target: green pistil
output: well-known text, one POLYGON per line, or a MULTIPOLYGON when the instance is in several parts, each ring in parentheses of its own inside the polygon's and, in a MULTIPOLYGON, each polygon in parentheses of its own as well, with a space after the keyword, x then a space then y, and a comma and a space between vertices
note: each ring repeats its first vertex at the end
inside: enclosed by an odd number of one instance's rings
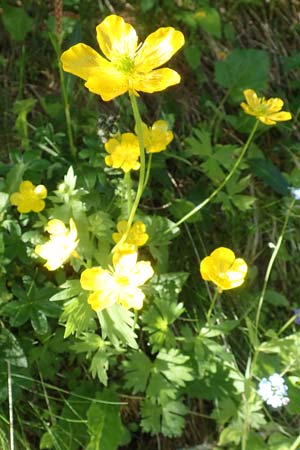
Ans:
POLYGON ((124 73, 132 73, 134 69, 134 60, 131 58, 127 56, 125 56, 120 59, 119 59, 115 62, 115 66, 116 66, 118 70, 124 73))

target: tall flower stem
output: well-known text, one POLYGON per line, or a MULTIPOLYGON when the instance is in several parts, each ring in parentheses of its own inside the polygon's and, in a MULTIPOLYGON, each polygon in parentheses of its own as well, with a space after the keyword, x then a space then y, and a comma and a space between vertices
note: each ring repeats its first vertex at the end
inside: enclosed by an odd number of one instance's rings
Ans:
POLYGON ((142 122, 137 102, 136 97, 133 93, 129 93, 132 108, 135 121, 135 126, 139 144, 140 150, 140 166, 138 186, 135 198, 132 206, 130 211, 127 223, 127 228, 125 232, 120 240, 113 249, 114 251, 121 245, 126 241, 128 234, 132 224, 143 193, 145 182, 146 167, 145 156, 145 152, 143 138, 142 126, 142 122))
POLYGON ((219 293, 217 289, 216 289, 212 299, 211 302, 207 315, 207 322, 211 321, 210 320, 211 315, 212 313, 217 300, 218 296, 219 293))
POLYGON ((254 125, 252 130, 238 158, 230 171, 224 179, 214 191, 202 202, 198 205, 192 210, 183 217, 168 230, 168 232, 174 228, 180 225, 199 211, 211 201, 223 188, 231 178, 237 169, 241 162, 253 138, 255 133, 258 126, 259 121, 257 120, 254 125))
POLYGON ((131 178, 130 171, 128 172, 126 172, 124 178, 124 192, 126 188, 126 192, 125 196, 127 200, 127 212, 129 218, 132 206, 131 189, 131 178))
POLYGON ((276 258, 281 245, 288 222, 292 212, 292 210, 296 200, 294 197, 288 209, 281 231, 279 238, 271 256, 266 272, 263 286, 261 294, 259 300, 256 316, 255 328, 256 330, 256 335, 258 335, 258 330, 260 318, 261 311, 263 304, 267 287, 268 281, 276 258))
POLYGON ((148 183, 150 175, 152 160, 152 155, 150 152, 147 166, 147 169, 145 177, 143 189, 145 189, 148 183))
POLYGON ((60 59, 61 51, 60 41, 56 35, 50 33, 50 39, 56 54, 57 58, 58 70, 59 68, 60 82, 62 95, 64 106, 64 110, 66 123, 67 133, 69 143, 70 151, 72 158, 75 158, 77 153, 76 148, 74 144, 73 134, 71 120, 70 109, 69 105, 68 96, 65 80, 65 78, 60 59))

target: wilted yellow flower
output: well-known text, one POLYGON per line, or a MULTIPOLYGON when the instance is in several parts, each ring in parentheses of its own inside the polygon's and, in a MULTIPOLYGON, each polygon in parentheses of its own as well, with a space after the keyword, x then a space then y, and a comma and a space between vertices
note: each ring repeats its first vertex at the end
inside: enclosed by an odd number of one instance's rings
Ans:
POLYGON ((61 59, 64 70, 78 76, 86 81, 85 86, 92 92, 101 96, 104 101, 108 101, 128 91, 137 95, 137 91, 152 93, 163 90, 180 82, 180 75, 174 70, 167 68, 157 69, 171 58, 184 44, 184 37, 182 33, 171 27, 160 28, 146 38, 143 44, 138 44, 138 39, 135 29, 121 17, 116 15, 109 15, 96 28, 98 45, 106 58, 104 58, 88 45, 80 43, 73 46, 62 54, 61 59))
POLYGON ((20 183, 19 192, 13 193, 10 197, 10 201, 13 205, 17 206, 17 210, 21 213, 27 213, 31 211, 38 212, 42 211, 45 207, 45 202, 43 201, 47 196, 47 188, 43 185, 34 186, 31 181, 26 180, 20 183))
POLYGON ((136 135, 132 133, 125 133, 121 135, 120 140, 113 138, 109 139, 105 144, 105 150, 110 154, 105 157, 105 163, 109 166, 115 168, 121 168, 124 172, 128 172, 132 169, 133 170, 138 170, 140 167, 140 162, 138 161, 140 154, 140 149, 138 139, 136 135))
POLYGON ((233 251, 224 247, 220 247, 213 251, 210 255, 202 260, 200 266, 200 272, 203 279, 207 281, 211 281, 218 287, 219 292, 237 287, 243 284, 248 268, 246 262, 240 258, 236 258, 233 251))
MULTIPOLYGON (((148 240, 150 238, 146 232, 146 228, 145 224, 141 221, 136 221, 131 227, 129 231, 128 235, 124 244, 129 244, 127 245, 132 246, 136 249, 139 247, 144 245, 148 240)), ((118 232, 113 234, 112 236, 115 243, 119 242, 125 233, 127 228, 127 221, 123 220, 117 223, 117 228, 118 232)))
POLYGON ((271 98, 267 100, 263 97, 259 98, 253 89, 247 89, 243 92, 247 103, 243 102, 242 101, 241 106, 245 112, 250 115, 254 116, 263 123, 267 125, 273 125, 280 121, 286 121, 291 120, 292 116, 290 112, 282 111, 281 110, 284 104, 283 100, 279 98, 271 98))
POLYGON ((174 136, 172 131, 168 130, 168 125, 166 121, 162 120, 158 120, 151 126, 153 127, 149 127, 144 123, 142 123, 143 138, 145 149, 147 153, 155 153, 160 152, 166 149, 167 145, 173 140, 174 136))
POLYGON ((44 244, 37 245, 34 252, 47 261, 44 265, 49 271, 55 270, 61 266, 72 254, 76 255, 75 249, 78 245, 77 232, 76 226, 72 218, 69 222, 70 228, 69 230, 63 222, 57 219, 51 219, 48 223, 46 229, 50 236, 49 241, 44 244))
POLYGON ((88 298, 88 302, 95 311, 100 311, 117 303, 128 309, 130 308, 141 309, 143 305, 143 301, 145 296, 140 287, 149 279, 153 276, 153 270, 149 261, 141 261, 137 262, 137 253, 127 253, 117 252, 113 257, 113 268, 106 270, 101 267, 94 267, 83 271, 80 281, 82 288, 89 291, 93 291, 88 298))

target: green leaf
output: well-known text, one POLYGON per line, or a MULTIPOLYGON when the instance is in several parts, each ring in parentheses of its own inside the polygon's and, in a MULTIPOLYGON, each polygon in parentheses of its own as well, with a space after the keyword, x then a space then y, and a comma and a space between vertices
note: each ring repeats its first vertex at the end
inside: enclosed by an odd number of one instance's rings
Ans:
POLYGON ((191 43, 190 45, 186 45, 184 48, 184 54, 186 59, 189 66, 194 70, 198 69, 201 63, 201 51, 199 47, 199 45, 191 43))
POLYGON ((29 16, 23 8, 19 7, 10 6, 4 3, 2 6, 4 11, 2 17, 3 23, 5 28, 9 33, 13 41, 23 41, 27 33, 31 31, 33 28, 34 23, 33 19, 29 16))
POLYGON ((118 348, 120 344, 120 342, 133 348, 137 348, 136 335, 133 328, 134 324, 134 313, 120 305, 116 304, 102 311, 97 313, 101 325, 102 331, 102 335, 103 339, 108 338, 114 346, 118 348))
POLYGON ((143 430, 153 435, 161 432, 163 435, 171 438, 181 436, 185 423, 184 417, 187 412, 186 406, 180 401, 166 401, 161 404, 150 399, 143 402, 141 410, 142 418, 141 425, 143 430))
POLYGON ((72 334, 79 336, 82 332, 94 327, 93 321, 94 317, 94 313, 87 301, 85 292, 78 297, 74 298, 66 303, 63 308, 64 310, 60 318, 60 322, 65 323, 65 330, 64 337, 66 338, 72 334))
POLYGON ((265 301, 270 304, 276 306, 289 307, 289 302, 286 297, 282 294, 276 291, 269 289, 268 289, 265 294, 265 301))
POLYGON ((266 51, 251 49, 234 49, 225 60, 215 62, 215 76, 217 83, 221 86, 230 90, 231 95, 237 102, 241 100, 243 90, 251 88, 256 91, 265 91, 267 88, 269 71, 270 67, 269 55, 266 51))
POLYGON ((221 36, 221 22, 219 13, 215 8, 207 7, 202 7, 201 10, 197 11, 195 14, 196 20, 199 25, 208 33, 215 37, 220 38, 221 36))
POLYGON ((148 357, 143 352, 139 351, 140 352, 133 352, 130 356, 128 360, 124 362, 125 373, 126 381, 125 387, 132 389, 133 394, 140 392, 145 392, 152 367, 152 363, 148 357))
POLYGON ((185 386, 186 382, 193 380, 192 369, 184 365, 190 358, 180 353, 179 349, 170 349, 169 351, 162 349, 157 356, 155 363, 155 369, 163 374, 166 379, 170 381, 174 385, 180 387, 185 386))
MULTIPOLYGON (((87 424, 90 440, 85 450, 116 450, 118 447, 123 435, 123 427, 120 416, 119 406, 106 403, 91 402, 92 403, 87 412, 87 424)), ((105 389, 101 394, 97 394, 96 399, 109 402, 118 402, 118 396, 113 392, 105 389)))
POLYGON ((58 301, 70 299, 79 295, 82 291, 81 285, 79 280, 69 280, 60 286, 63 290, 52 296, 49 300, 52 301, 58 301))
POLYGON ((47 333, 48 329, 48 323, 47 318, 44 312, 35 308, 34 308, 31 313, 31 323, 33 328, 37 334, 42 335, 47 333))
POLYGON ((247 161, 253 173, 259 178, 264 181, 266 185, 270 187, 276 192, 282 195, 290 195, 289 185, 287 181, 278 169, 273 163, 267 160, 255 158, 247 161))
POLYGON ((100 382, 106 386, 107 386, 108 378, 107 373, 109 366, 109 355, 106 350, 104 346, 96 352, 92 359, 90 369, 93 379, 97 376, 100 382))
POLYGON ((226 446, 229 444, 234 444, 238 445, 240 443, 242 435, 243 423, 240 421, 235 421, 225 428, 223 430, 220 435, 218 445, 222 446, 226 446))
POLYGON ((5 328, 0 328, 0 359, 9 362, 13 365, 19 367, 28 367, 27 359, 22 348, 17 340, 13 334, 5 328))

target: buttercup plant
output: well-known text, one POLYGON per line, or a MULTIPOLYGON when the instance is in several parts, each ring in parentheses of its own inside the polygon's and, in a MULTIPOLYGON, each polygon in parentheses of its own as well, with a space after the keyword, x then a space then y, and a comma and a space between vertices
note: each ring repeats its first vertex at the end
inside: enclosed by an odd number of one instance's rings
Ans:
MULTIPOLYGON (((78 132, 74 143, 70 113, 73 107, 64 94, 64 103, 69 145, 72 163, 62 183, 53 182, 53 174, 61 173, 67 160, 55 143, 47 149, 54 162, 42 173, 37 159, 31 167, 28 156, 8 174, 9 183, 2 198, 4 241, 0 240, 0 249, 4 254, 1 272, 15 278, 11 299, 0 299, 0 307, 4 318, 0 328, 0 345, 6 340, 14 350, 12 364, 25 358, 17 347, 17 338, 1 331, 8 323, 14 328, 26 326, 25 347, 31 362, 37 363, 48 409, 49 423, 40 441, 40 448, 64 446, 71 431, 70 447, 111 450, 134 448, 139 436, 132 440, 134 425, 126 434, 123 410, 130 411, 130 422, 137 422, 145 437, 147 432, 156 438, 157 448, 173 448, 172 438, 188 437, 189 441, 178 443, 178 448, 193 445, 191 433, 184 432, 185 420, 204 421, 215 421, 217 429, 205 437, 211 447, 238 450, 296 448, 300 442, 273 411, 279 408, 282 414, 296 415, 300 410, 293 398, 293 392, 299 393, 299 369, 298 302, 291 303, 279 291, 280 275, 289 269, 289 250, 297 248, 292 236, 299 194, 297 173, 280 177, 272 164, 270 187, 276 186, 286 197, 268 201, 277 208, 271 227, 268 221, 269 208, 263 218, 263 234, 258 236, 260 221, 258 210, 264 198, 261 178, 258 190, 255 176, 264 178, 270 163, 261 136, 272 132, 271 124, 277 126, 276 135, 286 130, 292 113, 284 110, 281 98, 259 97, 248 82, 228 87, 210 122, 209 112, 187 139, 179 132, 177 112, 162 104, 148 112, 144 98, 180 84, 182 74, 163 66, 184 46, 185 38, 182 32, 172 27, 160 27, 140 43, 134 27, 117 14, 111 14, 96 26, 96 36, 101 53, 80 42, 61 53, 60 79, 64 90, 62 71, 78 76, 90 92, 89 101, 112 102, 120 123, 96 140, 90 123, 98 123, 97 108, 78 132), (54 396, 47 396, 52 385, 42 379, 44 347, 46 358, 53 363, 51 384, 59 370, 65 374, 75 367, 71 380, 65 376, 68 391, 58 390, 64 396, 69 391, 68 407, 81 426, 73 429, 73 415, 59 419, 59 407, 49 408, 54 396), (24 180, 37 168, 34 179, 48 178, 47 188, 24 180), (226 135, 214 131, 223 120, 233 128, 226 135), (64 329, 65 344, 61 348, 53 323, 64 329), (130 113, 122 120, 122 109, 130 104, 135 122, 129 125, 130 113), (255 158, 264 154, 262 169, 255 158), (281 324, 288 303, 288 320, 281 324), (241 226, 236 228, 237 210, 241 219, 241 226), (75 394, 71 387, 80 383, 80 390, 75 394), (225 113, 229 96, 231 115, 225 113), (251 172, 251 163, 257 164, 258 171, 251 172), (77 412, 76 394, 81 402, 77 412), (73 430, 66 432, 61 422, 73 430), (242 138, 245 129, 249 131, 248 137, 242 138), (246 101, 240 103, 242 91, 246 101), (169 242, 178 237, 175 245, 169 242)), ((178 22, 188 31, 189 20, 201 26, 214 16, 214 8, 206 7, 201 11, 186 11, 178 22)), ((189 60, 194 47, 188 43, 186 54, 189 60)), ((258 92, 268 84, 256 82, 258 92)), ((10 361, 4 353, 11 380, 10 361)), ((216 64, 230 64, 230 51, 226 61, 216 64)))

